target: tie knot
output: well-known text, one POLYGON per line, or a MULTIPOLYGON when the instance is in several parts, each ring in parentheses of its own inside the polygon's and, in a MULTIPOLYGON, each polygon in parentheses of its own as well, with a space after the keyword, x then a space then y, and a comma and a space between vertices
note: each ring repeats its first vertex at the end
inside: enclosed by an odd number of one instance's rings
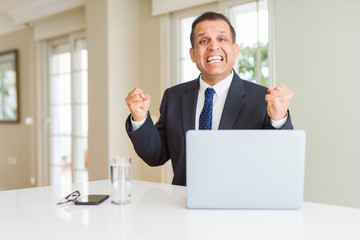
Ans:
POLYGON ((215 92, 216 91, 212 88, 207 88, 205 91, 205 98, 208 99, 212 99, 215 92))

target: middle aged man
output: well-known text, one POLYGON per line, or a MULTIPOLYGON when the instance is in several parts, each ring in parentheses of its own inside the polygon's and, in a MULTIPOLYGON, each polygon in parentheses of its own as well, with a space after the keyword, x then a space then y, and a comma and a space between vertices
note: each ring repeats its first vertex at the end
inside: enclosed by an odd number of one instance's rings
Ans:
POLYGON ((137 87, 127 95, 126 101, 131 113, 126 122, 126 129, 137 153, 149 166, 159 166, 171 159, 174 172, 173 184, 180 185, 186 185, 185 135, 188 130, 193 129, 293 129, 288 109, 293 92, 283 84, 267 89, 263 87, 239 78, 232 68, 238 55, 238 46, 235 42, 236 37, 235 32, 229 21, 224 15, 213 12, 206 12, 194 21, 190 38, 192 46, 190 53, 191 58, 201 72, 200 76, 195 80, 172 87, 165 91, 160 108, 160 120, 154 125, 149 114, 150 96, 137 87))

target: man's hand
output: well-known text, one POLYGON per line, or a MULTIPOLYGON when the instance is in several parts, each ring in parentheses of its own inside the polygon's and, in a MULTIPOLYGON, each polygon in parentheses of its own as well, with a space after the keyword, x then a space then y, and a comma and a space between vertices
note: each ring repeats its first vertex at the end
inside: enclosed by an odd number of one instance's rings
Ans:
POLYGON ((268 89, 268 93, 265 97, 265 100, 268 104, 267 108, 267 112, 270 118, 275 121, 280 120, 286 117, 288 108, 294 92, 283 84, 278 84, 275 88, 273 87, 269 87, 268 89))
POLYGON ((144 91, 139 88, 135 88, 134 90, 129 93, 125 100, 130 110, 133 120, 139 122, 137 121, 142 121, 147 115, 148 111, 150 107, 150 96, 144 92, 144 91))

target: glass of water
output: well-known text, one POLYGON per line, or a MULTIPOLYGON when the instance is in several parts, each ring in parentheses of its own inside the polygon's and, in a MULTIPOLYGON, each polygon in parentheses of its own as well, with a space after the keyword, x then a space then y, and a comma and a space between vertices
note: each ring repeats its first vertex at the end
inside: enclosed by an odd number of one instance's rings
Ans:
POLYGON ((110 194, 111 203, 119 205, 123 205, 131 203, 131 157, 127 156, 114 156, 110 158, 110 181, 111 185, 110 194))

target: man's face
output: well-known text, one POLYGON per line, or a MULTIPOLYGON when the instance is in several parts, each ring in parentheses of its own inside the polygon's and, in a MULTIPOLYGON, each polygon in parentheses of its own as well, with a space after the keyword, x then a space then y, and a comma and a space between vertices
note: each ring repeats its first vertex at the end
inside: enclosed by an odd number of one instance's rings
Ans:
POLYGON ((238 45, 232 42, 232 38, 229 25, 224 20, 217 20, 215 21, 204 21, 197 24, 194 30, 194 48, 190 48, 190 55, 193 62, 197 64, 197 68, 201 71, 203 79, 210 85, 213 85, 224 79, 231 74, 232 68, 238 55, 238 45))

